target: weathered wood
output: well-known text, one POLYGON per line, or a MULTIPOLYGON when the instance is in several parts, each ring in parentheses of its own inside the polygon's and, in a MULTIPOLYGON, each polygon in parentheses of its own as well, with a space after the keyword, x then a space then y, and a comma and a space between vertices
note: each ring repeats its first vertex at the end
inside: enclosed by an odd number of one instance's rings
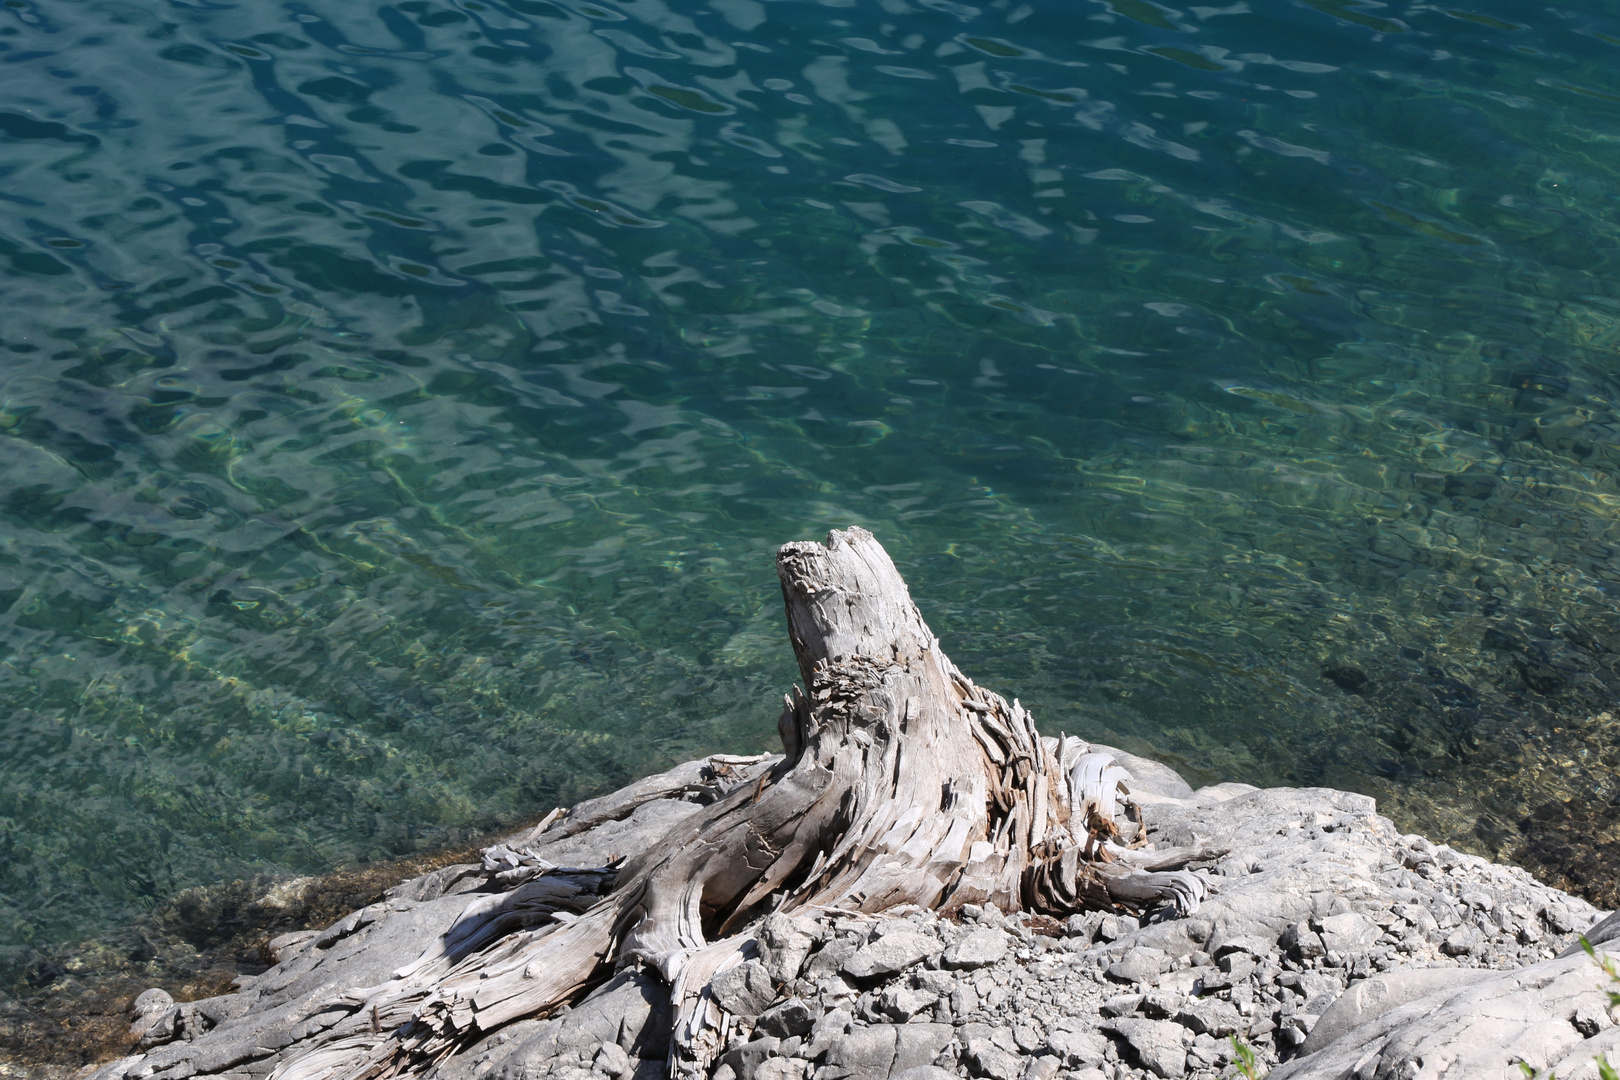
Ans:
MULTIPOLYGON (((759 949, 753 930, 770 912, 822 907, 874 913, 906 905, 950 911, 974 902, 1062 915, 1089 907, 1138 910, 1164 902, 1191 912, 1204 896, 1201 878, 1172 870, 1198 853, 1132 850, 1138 831, 1126 771, 1076 738, 1042 738, 1026 709, 974 684, 947 659, 886 552, 870 534, 856 527, 817 543, 789 543, 777 556, 788 626, 804 685, 788 696, 778 727, 787 754, 778 760, 734 759, 715 767, 736 771, 736 784, 710 805, 681 821, 663 840, 608 871, 553 867, 520 846, 490 850, 485 867, 508 891, 477 899, 432 948, 380 985, 336 992, 325 1008, 338 1019, 307 1032, 278 1055, 277 1080, 368 1080, 418 1071, 514 1020, 547 1014, 586 995, 620 968, 635 964, 656 970, 671 991, 675 1015, 669 1066, 677 1077, 705 1075, 734 1023, 709 989, 714 978, 759 949)), ((583 808, 535 840, 623 817, 685 782, 667 776, 583 808)))

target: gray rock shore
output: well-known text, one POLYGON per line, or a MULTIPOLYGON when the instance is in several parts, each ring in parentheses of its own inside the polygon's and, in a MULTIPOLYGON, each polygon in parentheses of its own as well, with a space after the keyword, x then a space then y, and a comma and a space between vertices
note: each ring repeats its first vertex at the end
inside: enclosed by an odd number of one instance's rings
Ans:
MULTIPOLYGON (((1155 845, 1213 844, 1229 852, 1201 869, 1214 894, 1190 917, 1156 920, 1096 912, 1055 920, 969 906, 958 920, 912 909, 872 916, 814 909, 769 915, 758 928, 759 956, 718 976, 713 992, 735 1021, 712 1080, 941 1080, 966 1076, 1003 1080, 1109 1080, 1232 1076, 1234 1034, 1278 1080, 1521 1077, 1520 1060, 1566 1080, 1595 1075, 1594 1058, 1620 1049, 1602 971, 1583 953, 1559 957, 1608 913, 1508 868, 1399 832, 1366 797, 1327 789, 1268 789, 1228 783, 1194 792, 1167 767, 1122 754, 1155 845)), ((194 1075, 254 1079, 274 1073, 301 1037, 335 1021, 344 990, 381 983, 433 945, 469 907, 505 890, 499 848, 482 865, 458 865, 414 879, 321 932, 287 935, 271 943, 279 963, 229 996, 176 1005, 158 990, 137 1001, 135 1021, 147 1050, 98 1069, 94 1080, 183 1080, 194 1075)), ((550 1018, 519 1020, 434 1066, 426 1075, 452 1080, 649 1080, 666 1075, 667 991, 652 971, 625 969, 573 1008, 550 1018)), ((597 867, 651 843, 727 785, 750 781, 748 768, 708 769, 699 761, 579 808, 560 827, 507 842, 552 863, 597 867)))

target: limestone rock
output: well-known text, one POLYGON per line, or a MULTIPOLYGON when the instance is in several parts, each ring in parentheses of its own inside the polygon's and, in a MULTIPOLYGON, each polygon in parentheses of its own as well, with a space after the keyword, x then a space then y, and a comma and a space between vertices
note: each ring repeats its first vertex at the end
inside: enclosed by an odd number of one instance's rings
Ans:
POLYGON ((1030 1058, 1026 1063, 1022 1076, 1022 1080, 1053 1080, 1060 1068, 1060 1064, 1057 1058, 1043 1055, 1030 1058))
POLYGON ((1140 946, 1129 951, 1117 962, 1109 966, 1108 975, 1112 978, 1129 983, 1138 983, 1147 981, 1157 976, 1167 965, 1168 958, 1163 951, 1150 947, 1140 946))
POLYGON ((1119 1035, 1142 1065, 1160 1078, 1180 1078, 1186 1074, 1187 1055, 1185 1046, 1186 1032, 1180 1025, 1166 1021, 1127 1018, 1109 1021, 1102 1025, 1103 1029, 1119 1035))
POLYGON ((930 990, 905 986, 892 986, 884 989, 879 998, 879 1008, 883 1013, 899 1023, 904 1023, 926 1010, 930 1010, 939 998, 939 994, 930 990))
POLYGON ((174 1000, 168 992, 154 987, 144 991, 135 998, 130 1007, 132 1021, 129 1032, 132 1038, 141 1039, 174 1007, 174 1000))
POLYGON ((1585 1002, 1578 1007, 1571 1018, 1571 1023, 1583 1037, 1590 1038, 1609 1027, 1613 1024, 1609 1011, 1595 1002, 1585 1002))
POLYGON ((754 1080, 758 1069, 769 1060, 775 1057, 781 1045, 780 1041, 772 1037, 760 1037, 727 1052, 721 1059, 722 1063, 730 1067, 739 1080, 754 1080))
MULTIPOLYGON (((320 932, 316 930, 301 930, 276 935, 269 940, 264 948, 274 962, 279 963, 290 959, 302 952, 320 932)), ((432 897, 412 897, 420 900, 432 897)))
POLYGON ((1106 1059, 1107 1039, 1096 1031, 1069 1031, 1059 1030, 1048 1034, 1048 1045, 1054 1056, 1070 1068, 1100 1064, 1106 1059))
POLYGON ((1195 1001, 1178 1010, 1172 1019, 1195 1034, 1206 1034, 1216 1038, 1225 1038, 1246 1027, 1246 1022, 1236 1008, 1228 1002, 1217 999, 1195 1001))
POLYGON ((783 1038, 808 1035, 814 1026, 817 1015, 804 1001, 797 997, 790 997, 761 1013, 756 1023, 756 1030, 762 1034, 783 1038))
POLYGON ((864 980, 896 974, 922 961, 937 950, 938 942, 932 936, 910 931, 900 931, 885 936, 860 948, 842 964, 841 971, 855 979, 864 980))
POLYGON ((1122 1017, 1134 1014, 1141 1005, 1145 996, 1141 994, 1122 994, 1112 996, 1103 1001, 1099 1010, 1106 1017, 1122 1017))
MULTIPOLYGON (((782 1057, 772 1057, 761 1063, 753 1075, 753 1080, 804 1080, 808 1063, 801 1060, 782 1057)), ((663 1080, 662 1072, 656 1076, 645 1078, 645 1080, 663 1080)))
POLYGON ((857 1080, 885 1080, 891 1075, 929 1064, 952 1039, 954 1030, 948 1025, 924 1024, 908 1025, 877 1024, 855 1028, 842 1038, 835 1040, 827 1052, 826 1059, 835 1077, 851 1077, 857 1080))
POLYGON ((1461 926, 1449 933, 1440 945, 1441 951, 1450 956, 1464 956, 1475 950, 1483 940, 1483 936, 1478 929, 1471 926, 1461 926))
POLYGON ((975 1038, 968 1041, 965 1059, 973 1076, 993 1080, 1019 1080, 1023 1072, 1023 1063, 1016 1055, 997 1046, 989 1039, 975 1038))
POLYGON ((1098 925, 1097 937, 1104 941, 1111 942, 1140 929, 1140 922, 1132 916, 1122 916, 1110 915, 1103 918, 1098 925))
POLYGON ((1237 935, 1224 937, 1208 951, 1213 958, 1219 960, 1235 953, 1241 953, 1256 958, 1268 958, 1276 952, 1277 946, 1276 938, 1237 935))
POLYGON ((1549 1075, 1565 1080, 1598 1080, 1599 1074, 1597 1064, 1599 1057, 1605 1058, 1609 1064, 1620 1068, 1620 1028, 1610 1027, 1598 1035, 1586 1038, 1548 1070, 1549 1075))
POLYGON ((711 991, 716 1002, 729 1013, 751 1019, 757 1017, 770 1005, 776 995, 772 981, 763 964, 756 960, 752 960, 718 974, 711 982, 711 991))
POLYGON ((787 983, 798 977, 805 961, 815 945, 815 924, 807 919, 774 913, 766 918, 760 930, 759 937, 764 949, 762 960, 770 977, 777 983, 787 983))
POLYGON ((1380 928, 1366 916, 1355 912, 1347 912, 1326 917, 1320 920, 1319 933, 1325 950, 1344 956, 1363 951, 1373 944, 1381 934, 1380 928))
POLYGON ((598 1051, 593 1060, 596 1068, 610 1077, 617 1078, 631 1071, 629 1056, 615 1043, 604 1043, 598 1051))
POLYGON ((953 1042, 954 1030, 950 1025, 927 1023, 913 1023, 897 1027, 895 1055, 892 1071, 901 1072, 931 1063, 953 1042))
POLYGON ((1349 1031, 1407 1003, 1420 999, 1438 1002, 1446 991, 1466 986, 1492 974, 1489 970, 1462 968, 1424 968, 1382 973, 1352 985, 1322 1014, 1300 1050, 1302 1054, 1312 1054, 1322 1049, 1349 1031))
POLYGON ((1282 935, 1278 944, 1296 960, 1310 960, 1324 956, 1327 950, 1322 938, 1304 922, 1290 924, 1282 935))
POLYGON ((1342 1034, 1320 1051, 1284 1064, 1271 1073, 1271 1080, 1337 1080, 1354 1075, 1389 1077, 1427 1075, 1507 1080, 1521 1075, 1519 1060, 1542 1071, 1566 1059, 1580 1060, 1588 1053, 1584 1043, 1607 1039, 1609 1029, 1588 1040, 1572 1021, 1582 1007, 1592 1005, 1606 1010, 1607 976, 1585 956, 1546 961, 1515 970, 1494 973, 1460 989, 1443 990, 1388 1011, 1342 1034))
POLYGON ((1000 961, 1009 952, 1010 940, 1006 932, 994 929, 983 928, 974 930, 946 949, 943 955, 944 966, 957 969, 974 969, 1000 961))

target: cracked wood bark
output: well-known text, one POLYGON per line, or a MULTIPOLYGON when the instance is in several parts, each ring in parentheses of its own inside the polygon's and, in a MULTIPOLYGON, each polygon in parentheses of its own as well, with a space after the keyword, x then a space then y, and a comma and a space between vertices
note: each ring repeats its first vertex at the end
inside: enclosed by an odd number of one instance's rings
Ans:
POLYGON ((906 904, 945 910, 980 902, 1063 914, 1089 907, 1142 908, 1166 900, 1190 911, 1203 895, 1202 880, 1184 872, 1154 873, 1186 862, 1193 852, 1136 852, 1120 841, 1135 827, 1117 803, 1128 777, 1075 738, 1042 738, 1025 708, 973 684, 944 655, 888 555, 870 533, 855 527, 817 543, 788 543, 777 556, 788 624, 805 689, 790 694, 778 725, 787 756, 754 782, 741 785, 621 867, 603 899, 576 917, 581 893, 604 882, 541 866, 527 884, 465 917, 435 948, 379 986, 345 991, 329 1004, 342 1017, 283 1053, 273 1076, 286 1080, 367 1080, 420 1070, 512 1020, 547 1013, 578 999, 622 965, 654 966, 671 987, 677 1016, 670 1060, 672 1074, 700 1075, 718 1051, 728 1021, 708 991, 709 980, 757 947, 747 928, 772 910, 831 907, 877 912, 906 904))

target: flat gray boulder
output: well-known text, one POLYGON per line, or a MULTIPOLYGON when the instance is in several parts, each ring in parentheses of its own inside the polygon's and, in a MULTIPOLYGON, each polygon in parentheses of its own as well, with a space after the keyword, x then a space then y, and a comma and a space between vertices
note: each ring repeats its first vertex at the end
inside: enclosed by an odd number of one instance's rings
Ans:
POLYGON ((1432 998, 1437 1005, 1447 993, 1472 984, 1496 973, 1486 969, 1460 968, 1427 968, 1393 971, 1380 974, 1353 984, 1324 1012, 1301 1048, 1301 1055, 1313 1054, 1327 1046, 1348 1032, 1410 1002, 1432 998))
POLYGON ((1326 950, 1346 956, 1364 950, 1377 940, 1381 929, 1365 915, 1355 912, 1346 912, 1321 919, 1319 934, 1326 950))
POLYGON ((1613 1026, 1607 1011, 1608 977, 1585 955, 1549 960, 1511 971, 1495 972, 1459 990, 1442 990, 1392 1009, 1342 1034, 1322 1050, 1284 1064, 1270 1073, 1271 1080, 1334 1080, 1411 1077, 1439 1080, 1522 1080, 1521 1062, 1543 1072, 1564 1061, 1588 1062, 1613 1043, 1613 1026))
POLYGON ((1100 1065, 1105 1061, 1107 1052, 1107 1039, 1101 1033, 1085 1030, 1055 1030, 1048 1037, 1048 1047, 1060 1062, 1070 1068, 1100 1065))
POLYGON ((1164 951, 1147 946, 1141 946, 1127 951, 1122 958, 1107 969, 1110 977, 1128 983, 1138 983, 1150 980, 1160 974, 1167 966, 1169 958, 1164 951))
POLYGON ((1007 953, 1011 942, 1005 932, 990 928, 981 928, 970 932, 947 949, 943 955, 943 962, 946 967, 958 969, 972 969, 999 962, 1007 953))
POLYGON ((938 1054, 952 1041, 954 1030, 950 1025, 928 1024, 877 1024, 853 1029, 833 1042, 826 1056, 829 1078, 853 1078, 857 1080, 885 1080, 892 1075, 930 1065, 938 1054))
POLYGON ((1103 1030, 1119 1035, 1143 1066, 1157 1076, 1163 1078, 1179 1078, 1186 1075, 1187 1067, 1186 1041, 1188 1037, 1187 1030, 1174 1022, 1124 1018, 1107 1022, 1102 1025, 1103 1030))
POLYGON ((907 931, 898 931, 884 936, 860 948, 842 964, 842 972, 856 979, 863 980, 896 974, 920 962, 938 950, 939 941, 930 935, 907 931))
POLYGON ((1018 1080, 1024 1070, 1024 1063, 1018 1056, 997 1046, 990 1039, 974 1038, 968 1041, 965 1058, 972 1076, 989 1080, 1018 1080))

